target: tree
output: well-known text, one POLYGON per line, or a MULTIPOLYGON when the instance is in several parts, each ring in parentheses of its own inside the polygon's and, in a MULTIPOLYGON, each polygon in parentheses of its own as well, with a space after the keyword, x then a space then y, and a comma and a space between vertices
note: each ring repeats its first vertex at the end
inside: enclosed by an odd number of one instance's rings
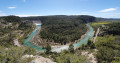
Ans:
POLYGON ((97 42, 95 42, 96 47, 98 51, 97 52, 96 57, 98 61, 98 63, 110 63, 116 58, 114 57, 119 57, 119 49, 115 46, 118 45, 113 43, 114 39, 114 37, 109 35, 110 36, 98 37, 97 42), (106 38, 107 38, 107 39, 106 40, 106 38))
POLYGON ((46 48, 46 52, 48 55, 51 51, 51 46, 48 44, 47 44, 46 48))
POLYGON ((107 47, 100 47, 99 51, 98 51, 96 56, 98 61, 98 63, 111 63, 111 62, 114 58, 114 51, 111 49, 107 47))
POLYGON ((95 48, 95 44, 92 42, 90 46, 91 49, 94 49, 95 48))
POLYGON ((69 47, 69 51, 72 53, 74 53, 74 48, 73 44, 70 44, 69 47))
POLYGON ((70 60, 70 58, 67 58, 67 63, 71 63, 70 60))
POLYGON ((91 40, 88 40, 87 44, 88 46, 91 45, 91 40))
POLYGON ((81 49, 84 50, 85 49, 85 45, 83 43, 81 49))
POLYGON ((88 46, 92 49, 94 49, 95 48, 95 44, 90 40, 88 40, 87 46, 88 46))

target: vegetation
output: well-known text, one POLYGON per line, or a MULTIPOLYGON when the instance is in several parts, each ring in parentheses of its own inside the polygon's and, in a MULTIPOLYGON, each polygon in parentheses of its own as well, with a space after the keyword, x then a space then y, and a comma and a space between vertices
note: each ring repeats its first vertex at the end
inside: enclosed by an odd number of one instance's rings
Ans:
POLYGON ((85 34, 85 33, 87 30, 86 24, 87 22, 91 22, 95 21, 95 18, 91 16, 47 16, 49 17, 44 17, 44 20, 42 16, 41 20, 43 20, 42 23, 43 21, 42 27, 42 31, 40 33, 41 38, 46 39, 47 39, 47 42, 53 42, 58 43, 65 44, 69 42, 75 42, 73 41, 77 40, 81 38, 81 35, 85 34))
POLYGON ((14 46, 14 40, 17 39, 18 39, 19 43, 20 43, 22 44, 24 40, 29 34, 30 33, 31 33, 34 27, 33 28, 33 23, 29 21, 27 21, 19 17, 15 16, 4 16, 6 17, 1 17, 0 20, 0 63, 26 63, 32 60, 34 58, 23 58, 23 56, 27 54, 29 55, 33 54, 32 55, 36 54, 36 50, 34 50, 34 49, 22 46, 23 47, 18 47, 14 46))
POLYGON ((61 53, 57 58, 56 56, 55 61, 57 61, 57 63, 82 63, 87 62, 86 57, 83 56, 70 53, 64 54, 66 53, 61 53))
POLYGON ((119 26, 120 23, 116 22, 117 23, 113 23, 105 25, 105 27, 101 27, 104 29, 102 29, 103 33, 101 34, 106 35, 112 35, 110 34, 115 35, 120 35, 119 31, 120 33, 120 24, 119 26))
POLYGON ((111 62, 115 63, 120 62, 119 59, 120 55, 119 51, 120 53, 120 42, 119 38, 120 40, 119 33, 120 31, 119 30, 120 28, 118 24, 120 23, 117 22, 115 23, 111 23, 98 26, 100 27, 100 32, 95 43, 95 46, 98 51, 97 52, 96 57, 98 61, 98 63, 111 63, 111 62))
POLYGON ((22 19, 22 18, 15 16, 8 16, 4 17, 1 17, 0 20, 0 45, 3 46, 9 47, 10 46, 14 44, 13 41, 14 39, 18 39, 18 41, 22 44, 24 40, 29 34, 30 33, 32 32, 33 28, 32 24, 33 26, 32 22, 27 21, 22 19))
POLYGON ((46 52, 48 55, 51 51, 51 47, 48 43, 46 47, 45 46, 46 52))
POLYGON ((95 44, 90 40, 88 40, 88 42, 86 46, 90 48, 91 49, 95 49, 95 44))
POLYGON ((59 63, 91 63, 87 57, 86 56, 82 56, 81 53, 81 51, 79 50, 74 51, 74 53, 69 52, 71 51, 64 50, 64 51, 60 53, 52 52, 50 54, 46 54, 42 53, 41 55, 45 57, 51 58, 54 62, 59 63))
POLYGON ((83 44, 77 49, 80 50, 91 50, 96 48, 95 45, 92 40, 88 40, 87 44, 85 44, 87 45, 83 44))
MULTIPOLYGON (((46 48, 46 52, 44 53, 37 53, 39 54, 50 58, 54 61, 58 63, 90 63, 89 59, 85 56, 82 56, 81 53, 83 51, 92 51, 95 49, 97 50, 95 55, 97 59, 98 63, 120 63, 120 32, 120 23, 118 22, 112 23, 114 22, 95 22, 95 17, 89 16, 51 16, 33 17, 28 17, 23 19, 19 17, 15 16, 7 16, 5 17, 1 17, 0 20, 0 63, 26 63, 30 62, 30 61, 35 58, 28 57, 30 58, 23 58, 23 56, 27 54, 30 55, 36 55, 36 50, 31 48, 25 47, 24 46, 20 47, 13 46, 14 43, 13 42, 14 39, 18 39, 20 43, 22 43, 24 39, 28 36, 31 31, 33 30, 34 26, 32 23, 33 22, 27 21, 30 20, 41 20, 42 24, 42 29, 40 33, 40 37, 43 39, 45 39, 48 44, 43 48, 46 48), (69 46, 69 50, 67 52, 66 50, 60 53, 52 52, 51 51, 51 47, 49 42, 53 42, 63 44, 65 44, 69 42, 73 42, 76 40, 80 39, 81 35, 85 34, 87 30, 86 26, 86 23, 93 22, 95 23, 91 23, 91 27, 92 25, 95 31, 99 28, 100 28, 100 33, 99 33, 95 43, 94 44, 92 39, 88 40, 88 42, 85 46, 84 44, 80 47, 78 49, 74 50, 74 46, 72 44, 69 46), (29 19, 27 20, 23 20, 25 19, 29 19)), ((103 19, 97 19, 100 20, 105 20, 103 19)))
POLYGON ((35 50, 30 48, 27 48, 23 47, 25 48, 21 47, 15 47, 11 46, 11 48, 7 48, 0 46, 0 63, 26 63, 32 60, 34 58, 24 58, 23 60, 23 56, 26 54, 36 54, 36 51, 35 50))
POLYGON ((115 58, 115 57, 119 57, 120 53, 119 55, 120 49, 119 50, 120 46, 120 45, 114 43, 114 37, 112 36, 103 36, 105 37, 101 37, 97 38, 97 41, 95 45, 96 45, 96 48, 100 51, 98 51, 96 56, 98 60, 99 63, 104 62, 108 63, 112 62, 115 58), (106 40, 106 38, 107 38, 107 39, 106 40))
POLYGON ((73 44, 70 44, 69 47, 69 51, 72 53, 74 53, 74 48, 73 44))
POLYGON ((91 24, 93 25, 91 26, 99 25, 106 24, 110 24, 107 22, 95 22, 91 24))
POLYGON ((86 57, 88 56, 84 56, 80 54, 84 51, 88 51, 89 53, 93 52, 94 48, 95 50, 95 45, 90 39, 87 44, 88 45, 84 45, 84 43, 80 48, 76 49, 73 48, 75 47, 71 44, 69 47, 69 50, 65 50, 60 53, 52 52, 48 54, 47 53, 43 53, 41 54, 42 56, 50 58, 54 61, 58 63, 93 63, 89 60, 92 60, 86 57))

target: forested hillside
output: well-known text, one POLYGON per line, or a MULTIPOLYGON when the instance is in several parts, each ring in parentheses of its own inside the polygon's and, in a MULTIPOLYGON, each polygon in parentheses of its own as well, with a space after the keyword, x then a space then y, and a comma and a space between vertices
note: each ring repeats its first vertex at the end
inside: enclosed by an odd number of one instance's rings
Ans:
POLYGON ((5 17, 1 17, 0 20, 0 44, 1 46, 5 46, 8 47, 9 45, 13 45, 14 43, 13 44, 14 40, 13 42, 14 39, 18 39, 18 40, 22 45, 22 43, 27 36, 28 36, 30 32, 32 32, 33 29, 32 22, 28 21, 26 21, 20 18, 21 17, 13 16, 7 16, 5 17))
POLYGON ((31 48, 25 47, 23 46, 25 45, 22 45, 24 41, 29 35, 33 30, 34 28, 34 26, 32 22, 28 21, 16 16, 6 16, 4 17, 0 17, 0 63, 25 63, 30 61, 34 58, 26 58, 22 59, 22 55, 23 56, 26 54, 34 54, 35 52, 35 50, 31 48), (19 42, 17 43, 21 45, 18 47, 16 47, 15 42, 19 42))
POLYGON ((76 40, 80 39, 82 35, 86 33, 87 31, 86 23, 90 22, 94 22, 95 21, 95 17, 89 16, 50 16, 52 17, 48 17, 48 18, 43 20, 42 23, 43 21, 42 27, 42 31, 40 33, 41 38, 53 41, 57 43, 65 44, 69 42, 74 42, 76 40))
POLYGON ((120 33, 119 35, 120 29, 120 24, 119 26, 120 23, 119 22, 115 22, 111 21, 113 22, 107 22, 109 23, 106 22, 100 25, 99 21, 98 23, 95 23, 97 24, 92 27, 95 29, 100 28, 100 31, 96 40, 95 44, 97 51, 98 49, 96 56, 96 57, 98 61, 98 63, 112 63, 110 62, 115 63, 119 63, 120 61, 120 52, 119 54, 120 50, 120 33))
POLYGON ((87 15, 69 15, 71 16, 63 15, 53 15, 49 16, 43 16, 29 17, 21 17, 24 19, 32 21, 37 20, 41 20, 42 23, 48 21, 49 18, 50 20, 53 19, 61 19, 69 21, 70 20, 74 20, 78 21, 82 20, 80 21, 84 23, 91 22, 95 22, 96 21, 96 17, 87 15))
POLYGON ((96 18, 92 16, 82 15, 74 16, 76 15, 71 16, 61 15, 55 15, 51 16, 46 16, 30 17, 23 17, 24 19, 32 21, 36 21, 34 20, 39 21, 39 19, 42 23, 42 28, 40 33, 40 37, 44 40, 42 41, 49 42, 53 42, 57 43, 64 44, 71 42, 75 42, 73 41, 80 39, 82 35, 86 33, 87 31, 86 23, 93 22, 97 21, 96 20, 96 18))

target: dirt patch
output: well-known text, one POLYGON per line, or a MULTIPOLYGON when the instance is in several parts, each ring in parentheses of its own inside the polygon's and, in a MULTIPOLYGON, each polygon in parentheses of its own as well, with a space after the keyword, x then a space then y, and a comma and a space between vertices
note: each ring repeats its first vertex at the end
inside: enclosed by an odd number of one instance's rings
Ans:
POLYGON ((81 55, 85 56, 89 59, 91 59, 89 60, 93 63, 97 63, 97 61, 94 55, 94 53, 90 53, 86 51, 87 52, 84 51, 80 53, 82 54, 81 55))
POLYGON ((36 55, 37 56, 29 55, 25 55, 21 58, 25 59, 23 58, 33 57, 35 59, 28 63, 55 63, 57 62, 53 62, 51 59, 40 56, 36 55))

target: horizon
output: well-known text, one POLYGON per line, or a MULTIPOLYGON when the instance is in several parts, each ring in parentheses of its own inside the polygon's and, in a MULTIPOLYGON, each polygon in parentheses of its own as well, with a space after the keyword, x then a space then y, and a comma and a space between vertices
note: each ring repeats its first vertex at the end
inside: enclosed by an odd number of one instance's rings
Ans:
POLYGON ((88 15, 97 17, 106 18, 120 18, 120 6, 119 8, 120 4, 119 3, 120 1, 110 0, 99 0, 101 1, 95 0, 1 0, 0 7, 0 16, 6 16, 13 15, 21 17, 37 16, 44 16, 59 15, 88 15))
MULTIPOLYGON (((8 16, 12 16, 25 17, 36 17, 49 16, 83 16, 81 15, 43 15, 31 16, 33 15, 29 16, 25 16, 13 15, 6 15, 8 16)), ((120 18, 105 18, 106 19, 120 19, 120 18)), ((94 16, 93 17, 99 18, 103 18, 105 17, 98 17, 94 16)), ((93 16, 91 15, 82 15, 85 16, 93 16)), ((0 16, 1 17, 6 17, 4 16, 0 16)))

